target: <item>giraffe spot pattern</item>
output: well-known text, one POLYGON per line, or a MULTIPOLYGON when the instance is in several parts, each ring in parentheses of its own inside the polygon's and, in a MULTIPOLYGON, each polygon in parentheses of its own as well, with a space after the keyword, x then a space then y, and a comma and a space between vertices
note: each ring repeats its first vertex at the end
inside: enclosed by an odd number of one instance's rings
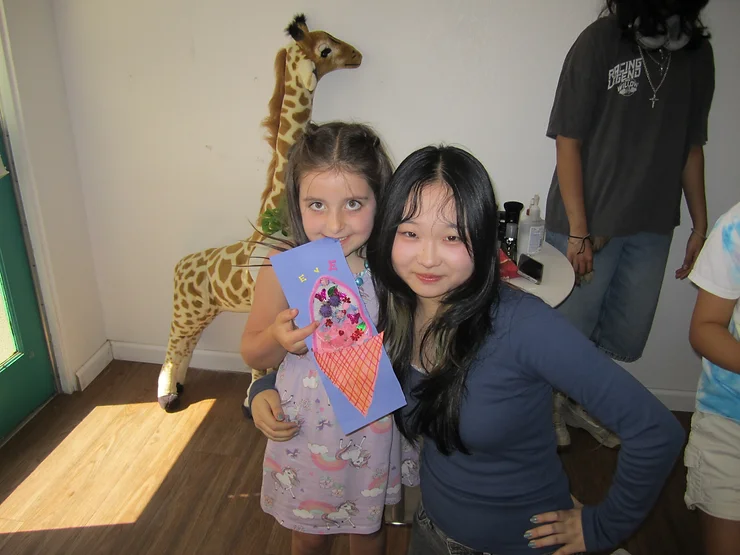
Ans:
POLYGON ((292 97, 293 97, 297 94, 297 90, 289 85, 287 84, 286 83, 285 90, 285 96, 292 97))
POLYGON ((285 117, 281 115, 280 122, 280 129, 281 129, 285 130, 280 134, 284 134, 288 130, 290 129, 292 125, 290 121, 285 117))
POLYGON ((217 297, 217 298, 221 299, 225 298, 223 292, 221 288, 218 284, 214 283, 213 286, 214 292, 217 297))
POLYGON ((288 142, 281 138, 279 138, 277 144, 277 149, 284 158, 287 154, 287 152, 290 147, 290 145, 288 142))
POLYGON ((237 291, 241 289, 243 285, 242 278, 242 272, 238 272, 234 273, 231 279, 231 285, 233 289, 237 291))
POLYGON ((227 294, 228 292, 228 297, 235 305, 239 304, 241 299, 240 298, 236 293, 228 289, 227 294))
MULTIPOLYGON (((310 99, 308 95, 304 92, 303 91, 298 99, 299 103, 303 106, 308 106, 310 101, 310 99)), ((301 120, 296 119, 294 115, 294 119, 295 119, 300 122, 301 120)), ((307 120, 308 116, 306 116, 307 120)))
MULTIPOLYGON (((242 266, 248 263, 250 259, 250 254, 249 254, 245 252, 241 252, 235 257, 234 264, 238 266, 242 266)), ((249 249, 252 251, 253 253, 253 249, 249 249)))
POLYGON ((307 122, 310 116, 310 110, 308 109, 304 109, 304 110, 297 112, 296 111, 293 115, 294 122, 295 121, 301 124, 307 122))
POLYGON ((224 259, 219 266, 219 281, 224 282, 227 280, 231 270, 231 262, 224 259))
POLYGON ((281 170, 275 173, 275 180, 281 183, 283 183, 285 178, 285 172, 282 170, 281 170))
POLYGON ((301 136, 303 133, 303 129, 299 127, 293 132, 292 139, 294 142, 298 140, 301 136))
POLYGON ((235 244, 228 246, 225 252, 228 254, 233 254, 241 250, 242 248, 242 244, 240 243, 235 243, 235 244))
MULTIPOLYGON (((285 99, 283 103, 284 106, 288 108, 294 108, 296 107, 296 103, 294 101, 287 99, 285 99)), ((283 108, 282 112, 287 112, 287 108, 283 108)))
POLYGON ((188 294, 194 296, 198 296, 198 292, 196 288, 194 282, 193 284, 192 282, 188 284, 187 291, 188 294))

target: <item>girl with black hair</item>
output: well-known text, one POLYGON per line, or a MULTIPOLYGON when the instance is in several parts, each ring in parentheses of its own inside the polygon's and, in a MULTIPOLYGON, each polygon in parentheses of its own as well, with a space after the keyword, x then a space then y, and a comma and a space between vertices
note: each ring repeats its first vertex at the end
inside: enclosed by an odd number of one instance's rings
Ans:
POLYGON ((398 427, 411 442, 421 440, 421 504, 414 518, 410 555, 554 553, 560 555, 611 548, 631 534, 650 510, 683 445, 684 431, 669 411, 639 382, 600 351, 558 313, 533 296, 515 290, 500 282, 495 227, 497 206, 489 176, 477 158, 459 148, 430 146, 414 152, 400 164, 379 203, 367 253, 380 306, 378 330, 384 330, 386 347, 409 404, 395 415, 398 427), (566 392, 622 436, 623 444, 612 486, 606 498, 596 506, 575 506, 558 456, 551 418, 552 388, 566 392))
MULTIPOLYGON (((681 196, 685 196, 692 224, 682 265, 675 273, 677 280, 687 277, 703 245, 707 231, 703 146, 707 141, 708 119, 714 91, 714 59, 709 35, 699 16, 709 0, 607 0, 603 16, 582 31, 565 58, 546 134, 555 140, 557 161, 547 200, 546 220, 547 240, 570 259, 580 283, 558 310, 601 350, 617 361, 634 362, 641 357, 651 331, 675 227, 680 224, 681 196)), ((620 439, 573 402, 558 394, 555 399, 554 421, 560 447, 571 443, 565 423, 585 428, 606 446, 616 446, 620 439)))

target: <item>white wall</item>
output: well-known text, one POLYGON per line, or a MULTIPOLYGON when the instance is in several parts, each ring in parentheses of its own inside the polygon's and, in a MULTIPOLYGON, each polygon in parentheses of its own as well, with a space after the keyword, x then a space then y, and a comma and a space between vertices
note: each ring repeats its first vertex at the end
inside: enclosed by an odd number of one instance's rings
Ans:
MULTIPOLYGON (((104 320, 105 337, 113 341, 116 354, 161 362, 167 341, 171 311, 173 265, 184 254, 249 236, 249 219, 254 221, 270 155, 260 127, 274 83, 272 64, 276 50, 289 41, 282 32, 295 13, 305 10, 310 28, 324 29, 356 46, 365 56, 361 68, 328 74, 317 87, 314 120, 351 119, 373 124, 386 140, 397 162, 416 147, 440 140, 465 145, 480 157, 494 178, 500 200, 526 200, 537 192, 544 200, 554 165, 554 144, 543 137, 562 60, 575 37, 598 14, 603 0, 480 0, 460 2, 445 0, 334 0, 263 2, 244 0, 96 0, 58 0, 53 3, 58 49, 79 167, 81 194, 65 203, 84 201, 84 218, 75 223, 87 226, 95 274, 104 320)), ((740 59, 740 3, 733 0, 711 0, 707 19, 713 30, 718 75, 707 156, 710 221, 740 198, 733 146, 740 143, 740 115, 731 100, 740 88, 736 59, 740 59)), ((686 341, 688 322, 695 295, 693 287, 670 277, 679 265, 690 225, 684 208, 684 222, 676 234, 653 334, 643 360, 628 366, 649 388, 688 392, 673 399, 689 409, 700 365, 686 341)), ((246 316, 229 314, 218 317, 201 338, 199 350, 232 354, 218 359, 218 365, 239 369, 238 340, 246 316)), ((204 358, 193 361, 206 367, 216 359, 204 358)), ((49 90, 57 103, 63 91, 49 90)), ((4 2, 20 6, 20 0, 4 2)))
POLYGON ((51 5, 50 1, 3 0, 4 20, 0 30, 4 62, 0 87, 0 98, 11 141, 24 209, 28 222, 45 310, 53 343, 53 352, 64 391, 70 392, 78 388, 78 373, 84 382, 85 369, 91 366, 104 367, 110 358, 89 235, 90 229, 85 210, 85 201, 79 175, 51 5))

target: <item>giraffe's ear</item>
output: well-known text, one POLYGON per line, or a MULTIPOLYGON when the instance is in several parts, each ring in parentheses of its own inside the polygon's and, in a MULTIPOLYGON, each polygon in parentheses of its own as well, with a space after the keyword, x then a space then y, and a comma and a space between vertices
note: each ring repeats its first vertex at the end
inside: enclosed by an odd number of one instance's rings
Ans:
POLYGON ((299 83, 302 86, 310 92, 314 92, 318 81, 316 73, 316 67, 313 61, 305 58, 299 62, 296 70, 299 83))
POLYGON ((286 29, 286 33, 290 36, 297 42, 303 40, 305 36, 309 31, 306 23, 306 19, 304 14, 298 14, 291 23, 286 29))

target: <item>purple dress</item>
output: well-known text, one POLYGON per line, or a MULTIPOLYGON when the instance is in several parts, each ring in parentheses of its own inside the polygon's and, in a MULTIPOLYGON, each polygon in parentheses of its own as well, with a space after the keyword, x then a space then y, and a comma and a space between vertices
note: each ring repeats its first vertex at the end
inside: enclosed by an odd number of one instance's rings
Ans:
MULTIPOLYGON (((379 530, 386 504, 396 504, 400 499, 401 484, 414 485, 418 484, 418 453, 401 437, 391 414, 345 437, 337 423, 317 368, 310 357, 288 353, 278 370, 276 387, 280 394, 284 413, 289 420, 300 424, 300 432, 288 442, 268 441, 264 458, 261 507, 283 526, 296 531, 317 534, 357 533, 368 534, 379 530)), ((368 313, 375 322, 378 308, 371 279, 368 274, 359 288, 368 313)))

